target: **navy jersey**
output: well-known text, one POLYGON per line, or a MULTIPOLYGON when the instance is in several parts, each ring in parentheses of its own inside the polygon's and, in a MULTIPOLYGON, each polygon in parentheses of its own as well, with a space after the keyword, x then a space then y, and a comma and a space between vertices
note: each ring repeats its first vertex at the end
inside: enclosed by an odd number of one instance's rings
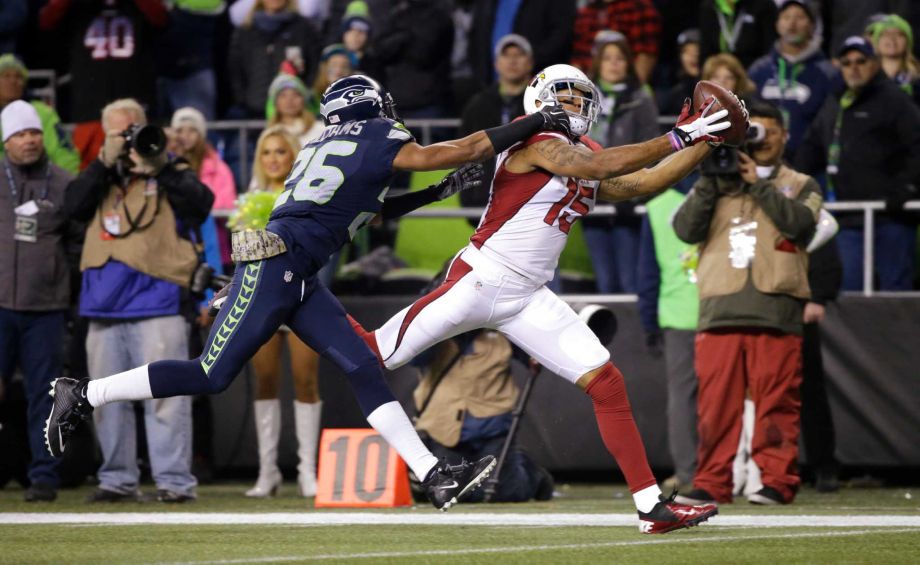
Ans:
POLYGON ((266 229, 282 237, 303 277, 309 277, 326 263, 330 255, 351 239, 358 230, 380 212, 383 200, 393 176, 392 162, 400 148, 414 138, 401 123, 385 118, 374 118, 327 127, 320 136, 302 148, 285 183, 285 189, 278 197, 266 229))

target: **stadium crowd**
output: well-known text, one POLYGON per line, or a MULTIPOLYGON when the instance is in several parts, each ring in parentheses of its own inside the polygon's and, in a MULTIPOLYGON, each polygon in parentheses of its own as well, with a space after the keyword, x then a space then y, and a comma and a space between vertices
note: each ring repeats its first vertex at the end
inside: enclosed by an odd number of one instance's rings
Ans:
MULTIPOLYGON (((604 147, 644 142, 662 133, 659 117, 676 115, 699 79, 711 80, 737 93, 750 105, 775 105, 784 146, 779 160, 816 180, 812 188, 825 202, 884 201, 874 221, 876 290, 916 290, 919 212, 903 206, 920 198, 920 68, 914 36, 919 21, 907 0, 45 0, 4 0, 0 9, 0 99, 5 175, 0 175, 3 272, 0 276, 0 403, 17 363, 23 374, 28 410, 30 500, 52 500, 61 481, 39 435, 50 406, 46 387, 67 362, 70 372, 98 377, 159 359, 198 355, 207 325, 208 277, 231 273, 230 232, 267 221, 263 196, 279 192, 300 148, 323 132, 318 100, 333 81, 355 73, 371 75, 391 92, 409 125, 443 118, 457 120, 460 135, 507 123, 524 114, 523 93, 535 72, 554 63, 569 63, 582 69, 601 89, 600 116, 588 135, 604 147), (163 126, 165 152, 150 159, 120 160, 127 146, 141 154, 139 123, 163 126), (139 214, 124 221, 115 212, 141 174, 148 190, 133 192, 139 214), (172 205, 168 218, 146 207, 160 185, 172 205), (172 335, 175 342, 154 352, 143 348, 151 333, 172 335), (130 232, 145 232, 142 249, 123 244, 130 232), (53 234, 53 242, 16 250, 44 234, 53 234)), ((650 354, 668 357, 673 484, 694 488, 697 501, 730 499, 731 485, 696 481, 696 377, 692 371, 697 315, 667 316, 670 305, 696 303, 698 247, 681 242, 668 221, 699 177, 696 172, 660 197, 616 203, 615 213, 585 219, 581 231, 591 282, 558 271, 553 289, 637 294, 650 354), (670 250, 680 261, 661 261, 662 249, 670 250)), ((320 412, 317 354, 282 330, 252 360, 258 383, 254 402, 260 467, 259 479, 247 496, 272 496, 281 480, 278 468, 280 351, 286 340, 293 365, 300 494, 314 495, 320 412)), ((191 400, 151 401, 144 411, 151 469, 160 502, 193 500, 191 400)), ((815 325, 838 290, 863 290, 863 213, 838 213, 839 281, 808 269, 813 293, 791 292, 806 310, 784 332, 807 341, 796 351, 814 352, 815 325)), ((135 499, 139 481, 132 408, 113 404, 94 414, 103 457, 93 502, 135 499)), ((358 236, 345 257, 334 255, 321 277, 334 290, 363 289, 360 276, 377 279, 395 266, 421 267, 411 249, 401 254, 397 221, 358 236)), ((781 489, 754 489, 762 503, 791 502, 797 483, 790 478, 781 489)), ((460 194, 462 206, 488 206, 488 183, 460 194)), ((833 490, 833 448, 815 467, 824 488, 833 490)), ((430 176, 400 176, 401 187, 425 187, 430 176)), ((815 388, 808 405, 827 412, 822 386, 815 388)), ((428 130, 433 141, 451 137, 441 121, 428 130)), ((818 348, 817 368, 805 369, 823 379, 818 348)), ((437 235, 430 233, 425 244, 438 249, 437 235)), ((438 263, 456 251, 448 242, 438 263)))

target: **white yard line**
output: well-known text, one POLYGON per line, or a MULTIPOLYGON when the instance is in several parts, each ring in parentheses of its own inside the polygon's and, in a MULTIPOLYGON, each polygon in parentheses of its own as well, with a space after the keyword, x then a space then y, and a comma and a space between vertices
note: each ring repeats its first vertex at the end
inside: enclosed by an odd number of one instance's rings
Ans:
POLYGON ((748 541, 766 539, 822 538, 917 532, 917 529, 892 529, 890 530, 854 530, 835 532, 724 536, 694 537, 685 537, 677 536, 627 541, 590 543, 507 547, 495 547, 460 549, 331 554, 284 556, 270 556, 233 559, 164 563, 157 565, 230 565, 244 563, 273 563, 299 561, 402 558, 469 555, 482 554, 501 554, 543 551, 576 550, 668 544, 704 543, 748 541))
MULTIPOLYGON (((617 526, 637 527, 638 521, 636 514, 496 513, 415 513, 326 512, 268 513, 97 513, 0 513, 0 525, 49 524, 124 525, 274 525, 311 526, 356 525, 476 526, 508 527, 513 526, 575 527, 594 526, 602 527, 617 526)), ((916 515, 730 515, 713 517, 707 524, 715 526, 752 527, 920 527, 920 516, 916 515)))

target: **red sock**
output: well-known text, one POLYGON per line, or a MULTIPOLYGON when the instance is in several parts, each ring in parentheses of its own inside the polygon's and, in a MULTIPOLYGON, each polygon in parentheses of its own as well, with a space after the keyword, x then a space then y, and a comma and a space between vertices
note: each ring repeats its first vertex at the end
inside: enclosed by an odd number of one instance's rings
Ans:
POLYGON ((631 492, 634 493, 657 483, 649 467, 643 443, 633 418, 622 373, 609 361, 585 389, 592 398, 598 426, 603 442, 624 474, 631 492))
POLYGON ((364 329, 362 325, 353 318, 350 314, 346 314, 348 320, 356 334, 364 340, 377 357, 381 365, 385 367, 383 361, 382 357, 379 351, 374 333, 364 329))

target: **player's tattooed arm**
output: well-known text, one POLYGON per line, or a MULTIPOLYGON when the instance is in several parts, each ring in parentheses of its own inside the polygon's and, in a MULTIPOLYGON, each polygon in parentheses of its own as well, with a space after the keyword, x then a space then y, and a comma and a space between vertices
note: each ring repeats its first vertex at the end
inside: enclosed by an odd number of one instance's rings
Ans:
POLYGON ((598 192, 598 198, 606 201, 615 202, 656 193, 672 186, 692 171, 710 152, 709 144, 697 144, 681 152, 672 154, 650 169, 643 169, 630 174, 601 181, 598 192))
POLYGON ((533 144, 533 150, 548 162, 561 167, 590 163, 592 152, 584 147, 570 145, 561 141, 552 140, 533 144))
POLYGON ((631 174, 621 177, 615 177, 601 181, 598 194, 600 198, 609 201, 618 201, 631 199, 643 195, 642 185, 638 174, 631 174))
POLYGON ((547 140, 530 145, 526 150, 514 155, 509 160, 510 169, 514 172, 527 172, 536 168, 540 168, 557 175, 590 180, 601 180, 624 175, 638 170, 670 154, 674 150, 664 136, 642 143, 610 148, 595 152, 584 147, 571 145, 561 140, 547 140))

